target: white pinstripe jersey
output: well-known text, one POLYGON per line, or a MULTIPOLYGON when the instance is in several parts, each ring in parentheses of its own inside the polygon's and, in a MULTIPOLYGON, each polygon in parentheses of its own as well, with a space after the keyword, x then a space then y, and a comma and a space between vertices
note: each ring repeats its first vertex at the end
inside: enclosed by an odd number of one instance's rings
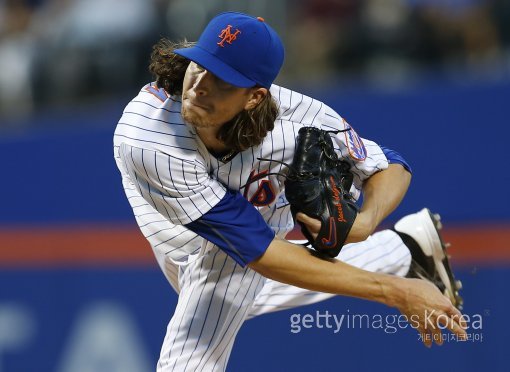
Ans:
MULTIPOLYGON (((269 132, 262 144, 239 153, 229 162, 223 163, 208 152, 192 127, 184 123, 180 114, 181 106, 180 97, 170 97, 153 83, 145 86, 126 107, 116 129, 114 137, 114 155, 121 174, 124 188, 140 229, 154 249, 159 249, 174 262, 185 260, 188 255, 198 252, 204 240, 182 225, 198 219, 221 200, 227 188, 240 191, 259 211, 269 226, 281 237, 293 228, 293 222, 289 207, 284 195, 284 176, 269 175, 253 183, 246 185, 254 176, 263 173, 287 173, 287 167, 280 162, 291 164, 298 131, 303 126, 313 126, 328 130, 346 129, 349 125, 333 110, 323 103, 301 94, 275 85, 271 86, 271 93, 279 107, 279 114, 273 131, 269 132)), ((362 182, 374 173, 387 167, 388 162, 381 148, 372 141, 362 139, 367 155, 362 161, 352 142, 357 140, 345 132, 332 136, 336 151, 351 164, 354 180, 351 192, 356 199, 360 196, 362 182)))

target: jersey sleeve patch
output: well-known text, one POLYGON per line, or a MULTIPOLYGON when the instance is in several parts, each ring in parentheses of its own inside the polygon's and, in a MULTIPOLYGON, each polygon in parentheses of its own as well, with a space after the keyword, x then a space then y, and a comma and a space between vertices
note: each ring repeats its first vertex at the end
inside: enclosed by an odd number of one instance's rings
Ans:
POLYGON ((163 88, 159 88, 156 86, 152 86, 154 85, 150 84, 145 87, 145 90, 153 95, 160 100, 160 101, 165 102, 168 97, 168 95, 164 89, 163 88))
POLYGON ((344 132, 345 136, 346 143, 349 155, 353 160, 360 161, 364 161, 367 156, 367 152, 364 144, 362 140, 358 135, 352 126, 351 126, 344 120, 345 127, 349 130, 344 132))

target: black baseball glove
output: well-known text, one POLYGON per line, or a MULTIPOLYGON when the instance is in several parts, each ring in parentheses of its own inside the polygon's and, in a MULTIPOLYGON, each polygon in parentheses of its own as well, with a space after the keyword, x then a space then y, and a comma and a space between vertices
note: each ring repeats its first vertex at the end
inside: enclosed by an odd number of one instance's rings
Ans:
POLYGON ((301 231, 317 252, 328 257, 336 257, 342 248, 359 210, 353 198, 349 192, 353 179, 349 164, 345 160, 340 160, 335 152, 329 132, 313 127, 304 127, 299 130, 294 157, 285 184, 285 195, 291 206, 291 212, 294 218, 299 211, 311 217, 321 220, 321 228, 315 240, 304 225, 301 231))

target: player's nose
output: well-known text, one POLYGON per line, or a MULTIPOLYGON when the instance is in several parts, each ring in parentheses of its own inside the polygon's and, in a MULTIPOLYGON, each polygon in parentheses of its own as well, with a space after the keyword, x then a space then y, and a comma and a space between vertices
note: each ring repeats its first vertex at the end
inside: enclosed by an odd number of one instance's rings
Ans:
POLYGON ((196 94, 196 95, 201 96, 207 95, 210 91, 210 89, 212 81, 212 74, 206 70, 204 70, 198 74, 196 78, 195 83, 193 87, 196 94))

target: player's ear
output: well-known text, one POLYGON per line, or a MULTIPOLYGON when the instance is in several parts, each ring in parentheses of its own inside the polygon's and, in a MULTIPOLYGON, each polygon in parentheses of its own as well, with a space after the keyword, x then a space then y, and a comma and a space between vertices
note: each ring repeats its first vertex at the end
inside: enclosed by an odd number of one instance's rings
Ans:
POLYGON ((256 107, 264 98, 268 93, 267 89, 263 87, 255 87, 250 90, 250 96, 244 108, 246 110, 250 110, 256 107))

